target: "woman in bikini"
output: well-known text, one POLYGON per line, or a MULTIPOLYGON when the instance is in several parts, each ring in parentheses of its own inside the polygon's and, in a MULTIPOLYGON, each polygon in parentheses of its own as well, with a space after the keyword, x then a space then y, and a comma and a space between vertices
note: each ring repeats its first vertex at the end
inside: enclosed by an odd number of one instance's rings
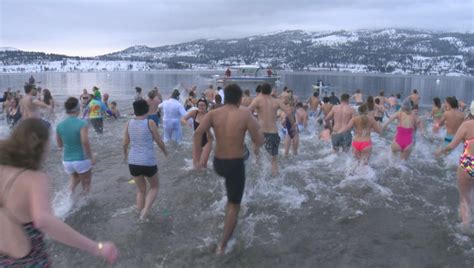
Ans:
POLYGON ((400 157, 405 160, 409 157, 412 147, 413 143, 413 139, 416 128, 416 126, 420 124, 419 119, 412 111, 412 106, 411 101, 407 100, 402 103, 401 110, 392 115, 389 119, 383 126, 383 131, 393 120, 398 120, 398 124, 394 141, 391 146, 393 153, 399 152, 401 153, 400 157))
MULTIPOLYGON (((212 150, 212 145, 213 137, 212 133, 208 130, 203 136, 201 144, 202 152, 198 159, 193 159, 193 166, 197 169, 202 168, 206 169, 210 153, 212 150)), ((197 101, 197 105, 198 109, 197 110, 193 110, 187 113, 182 119, 183 124, 187 124, 187 121, 191 118, 193 118, 193 129, 196 130, 199 126, 208 111, 208 103, 206 99, 202 98, 197 101)))
POLYGON ((354 128, 355 135, 354 135, 352 143, 353 153, 357 160, 363 164, 363 165, 367 165, 371 154, 372 149, 371 132, 373 130, 380 134, 382 130, 381 126, 376 122, 374 118, 368 116, 368 108, 367 104, 362 104, 358 109, 359 115, 354 117, 349 121, 348 125, 347 125, 337 133, 342 133, 354 128))
POLYGON ((47 253, 44 238, 45 234, 52 239, 67 245, 86 251, 93 255, 102 257, 110 262, 115 262, 118 252, 114 244, 109 242, 96 242, 82 235, 54 215, 49 198, 51 186, 51 178, 45 173, 41 171, 41 167, 48 155, 50 140, 50 129, 45 122, 37 118, 30 118, 22 121, 15 127, 9 138, 0 141, 0 267, 50 267, 51 263, 47 253))
POLYGON ((472 101, 470 108, 470 114, 466 120, 461 125, 457 131, 453 140, 445 147, 435 152, 438 158, 441 154, 445 154, 456 148, 459 143, 464 142, 464 150, 460 157, 459 164, 457 170, 458 188, 460 196, 460 210, 462 225, 465 229, 469 229, 471 222, 471 203, 470 194, 474 186, 474 101, 472 101))

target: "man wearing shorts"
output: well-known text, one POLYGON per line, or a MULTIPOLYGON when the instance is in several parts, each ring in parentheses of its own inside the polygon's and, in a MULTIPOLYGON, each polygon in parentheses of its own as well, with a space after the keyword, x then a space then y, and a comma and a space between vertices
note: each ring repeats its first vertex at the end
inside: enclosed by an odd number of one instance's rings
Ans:
POLYGON ((92 174, 91 169, 95 161, 92 154, 88 136, 88 125, 85 121, 78 119, 80 108, 79 99, 70 96, 66 101, 64 106, 67 114, 67 118, 57 125, 56 131, 57 133, 56 137, 59 148, 64 148, 63 161, 63 165, 66 172, 71 178, 70 190, 73 194, 76 187, 79 183, 82 183, 83 191, 84 194, 89 194, 92 174))
POLYGON ((259 130, 259 125, 249 110, 244 108, 239 108, 242 98, 242 91, 237 84, 232 84, 225 87, 225 93, 224 106, 218 109, 210 111, 203 119, 194 134, 194 147, 193 154, 196 156, 201 155, 201 144, 203 135, 212 127, 214 131, 216 139, 216 144, 214 160, 214 168, 217 174, 225 178, 225 184, 228 200, 225 213, 224 228, 222 240, 217 247, 216 254, 223 254, 236 225, 241 201, 243 195, 245 184, 245 174, 244 155, 246 151, 244 142, 246 131, 248 131, 255 145, 259 148, 263 143, 263 136, 259 130))
MULTIPOLYGON (((272 91, 271 85, 267 83, 261 84, 261 94, 256 97, 248 108, 252 113, 256 111, 260 127, 264 135, 266 151, 272 156, 272 176, 276 176, 278 172, 278 163, 277 158, 280 141, 280 138, 278 134, 277 122, 277 115, 278 109, 282 109, 287 114, 292 114, 290 107, 285 106, 283 102, 279 99, 274 98, 270 95, 272 91)), ((295 124, 293 117, 289 118, 291 125, 295 124)))
POLYGON ((347 94, 342 94, 341 99, 341 103, 333 107, 329 113, 325 118, 325 120, 329 120, 333 119, 334 121, 333 133, 339 133, 337 134, 333 134, 331 138, 332 143, 334 151, 338 151, 341 149, 344 151, 348 151, 351 147, 352 139, 352 135, 350 130, 340 133, 337 132, 347 126, 349 122, 355 114, 355 109, 350 106, 349 103, 350 96, 347 94))

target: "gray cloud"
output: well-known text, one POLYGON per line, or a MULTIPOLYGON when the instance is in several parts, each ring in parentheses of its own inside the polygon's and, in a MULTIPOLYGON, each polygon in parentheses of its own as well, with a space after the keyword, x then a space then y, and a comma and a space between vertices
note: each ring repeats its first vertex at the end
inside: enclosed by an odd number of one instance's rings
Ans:
POLYGON ((160 1, 144 0, 103 0, 99 1, 83 0, 76 1, 68 0, 0 0, 0 46, 13 46, 21 49, 61 53, 72 55, 96 55, 115 51, 139 44, 154 46, 183 42, 201 38, 227 38, 240 37, 281 30, 298 29, 313 31, 345 29, 349 30, 392 27, 467 32, 474 32, 474 3, 470 0, 451 1, 447 0, 420 1, 396 0, 387 1, 371 0, 335 0, 331 1, 299 0, 228 1, 208 0, 195 1, 191 0, 160 1))

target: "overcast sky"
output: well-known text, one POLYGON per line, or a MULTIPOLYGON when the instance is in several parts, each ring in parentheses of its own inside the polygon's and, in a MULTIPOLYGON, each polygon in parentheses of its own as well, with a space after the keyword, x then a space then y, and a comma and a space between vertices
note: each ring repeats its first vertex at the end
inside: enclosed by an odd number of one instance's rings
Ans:
POLYGON ((60 53, 69 55, 92 56, 118 51, 134 45, 145 45, 153 47, 190 41, 201 38, 233 38, 277 31, 298 29, 313 31, 336 30, 342 29, 350 30, 394 27, 463 32, 474 32, 474 0, 328 0, 221 0, 83 0, 0 0, 0 47, 14 47, 22 50, 60 53))

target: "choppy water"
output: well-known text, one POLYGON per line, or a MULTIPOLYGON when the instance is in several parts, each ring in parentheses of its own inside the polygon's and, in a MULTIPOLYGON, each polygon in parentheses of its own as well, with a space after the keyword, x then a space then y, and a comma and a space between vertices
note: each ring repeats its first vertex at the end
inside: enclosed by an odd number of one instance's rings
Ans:
MULTIPOLYGON (((315 137, 318 127, 311 123, 309 132, 301 134, 299 155, 280 159, 280 177, 270 178, 270 165, 267 160, 258 166, 252 156, 247 163, 247 182, 238 224, 226 255, 218 258, 211 254, 211 249, 221 236, 226 198, 223 180, 214 173, 211 162, 208 171, 191 171, 191 128, 185 128, 184 143, 179 147, 169 146, 170 155, 167 159, 157 152, 159 163, 160 190, 149 221, 140 223, 134 210, 136 186, 128 183, 130 177, 127 166, 123 161, 121 145, 125 119, 105 121, 105 135, 99 136, 91 131, 91 142, 98 162, 94 170, 92 194, 86 200, 75 197, 73 201, 65 194, 68 178, 62 169, 60 152, 54 144, 44 169, 54 180, 53 205, 56 213, 80 232, 97 240, 113 240, 122 252, 116 267, 296 267, 472 267, 474 262, 474 238, 458 231, 458 194, 456 186, 455 167, 458 155, 454 154, 442 160, 434 159, 434 152, 441 142, 438 137, 423 138, 418 134, 416 145, 408 162, 402 162, 391 156, 389 147, 394 134, 394 125, 383 138, 373 134, 374 150, 369 167, 358 167, 350 154, 331 154, 330 145, 321 142, 315 137)), ((105 265, 100 259, 51 241, 50 252, 56 267, 93 267, 105 265)), ((118 102, 124 113, 130 112, 128 98, 126 93, 118 102)), ((8 134, 4 121, 0 121, 1 136, 8 134)))

